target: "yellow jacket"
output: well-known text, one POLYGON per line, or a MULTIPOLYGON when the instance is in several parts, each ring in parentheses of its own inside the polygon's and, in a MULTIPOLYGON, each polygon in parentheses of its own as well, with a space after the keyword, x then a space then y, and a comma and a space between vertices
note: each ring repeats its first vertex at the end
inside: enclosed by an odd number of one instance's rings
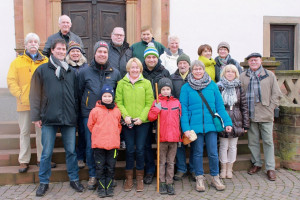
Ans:
POLYGON ((17 111, 26 111, 30 110, 29 98, 30 84, 32 76, 34 72, 37 68, 40 65, 48 62, 48 58, 45 56, 40 52, 38 52, 38 57, 36 61, 33 61, 24 51, 24 55, 19 55, 11 64, 8 72, 7 79, 7 83, 9 90, 13 96, 17 97, 17 111))

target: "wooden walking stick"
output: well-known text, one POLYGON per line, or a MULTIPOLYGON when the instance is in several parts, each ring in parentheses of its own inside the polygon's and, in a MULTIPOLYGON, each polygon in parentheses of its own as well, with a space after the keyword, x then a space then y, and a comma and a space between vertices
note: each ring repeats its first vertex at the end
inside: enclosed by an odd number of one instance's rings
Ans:
MULTIPOLYGON (((160 147, 160 113, 158 114, 157 123, 157 192, 159 192, 159 161, 160 155, 159 157, 160 147)), ((155 83, 156 98, 156 102, 159 103, 158 94, 158 85, 159 84, 155 83)))

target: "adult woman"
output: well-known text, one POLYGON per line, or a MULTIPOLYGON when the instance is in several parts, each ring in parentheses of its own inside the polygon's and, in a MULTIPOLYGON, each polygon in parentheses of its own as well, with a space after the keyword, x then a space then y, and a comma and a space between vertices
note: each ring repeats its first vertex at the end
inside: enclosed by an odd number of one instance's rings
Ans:
POLYGON ((221 182, 219 178, 219 164, 217 148, 217 138, 218 134, 215 127, 212 116, 199 94, 202 93, 208 104, 213 111, 218 113, 222 118, 226 127, 226 131, 230 132, 232 128, 232 122, 224 107, 222 97, 216 84, 212 82, 210 76, 206 73, 204 64, 201 61, 197 60, 191 64, 191 74, 188 75, 188 83, 184 84, 181 89, 180 100, 182 107, 181 127, 184 134, 188 137, 190 136, 192 129, 197 135, 197 139, 190 144, 193 150, 193 155, 194 169, 196 177, 196 190, 200 192, 205 191, 205 188, 203 180, 204 179, 203 174, 204 174, 203 167, 203 145, 205 140, 206 148, 208 153, 210 173, 212 177, 212 186, 216 187, 217 190, 224 190, 225 186, 221 182))
POLYGON ((224 67, 227 65, 232 64, 237 68, 239 74, 243 73, 242 72, 242 69, 238 62, 236 60, 232 59, 229 53, 230 51, 230 45, 226 42, 221 42, 220 44, 219 42, 217 53, 220 55, 215 58, 216 65, 214 66, 219 69, 217 70, 221 72, 222 72, 224 67))
POLYGON ((168 38, 168 48, 164 50, 164 52, 160 57, 160 58, 162 62, 161 64, 168 70, 170 74, 173 74, 178 69, 177 66, 177 59, 183 52, 183 50, 179 48, 179 42, 180 42, 178 37, 174 35, 170 35, 168 38))
POLYGON ((220 143, 219 154, 221 165, 221 170, 220 177, 232 179, 232 171, 233 163, 235 162, 237 153, 237 145, 238 137, 242 136, 248 130, 249 126, 249 119, 247 102, 245 93, 241 87, 241 83, 239 79, 239 73, 235 65, 230 64, 225 66, 221 74, 221 78, 218 84, 220 90, 224 101, 225 108, 231 119, 233 123, 233 127, 232 132, 225 132, 219 133, 220 139, 220 143))
POLYGON ((215 68, 215 65, 216 63, 214 59, 212 59, 212 48, 210 45, 206 44, 202 45, 198 48, 198 53, 199 57, 198 60, 200 60, 205 66, 205 70, 214 82, 218 82, 219 80, 220 72, 218 68, 215 68))
POLYGON ((154 100, 152 87, 150 81, 144 78, 142 74, 143 68, 142 63, 136 58, 131 58, 128 62, 126 66, 127 73, 122 80, 119 81, 116 91, 116 102, 121 112, 126 125, 123 125, 123 132, 125 137, 126 149, 126 168, 125 172, 126 178, 124 186, 124 191, 131 191, 133 184, 133 178, 134 158, 136 153, 136 170, 137 190, 138 192, 143 191, 144 161, 144 148, 146 141, 147 134, 150 126, 147 116, 153 101, 154 100))

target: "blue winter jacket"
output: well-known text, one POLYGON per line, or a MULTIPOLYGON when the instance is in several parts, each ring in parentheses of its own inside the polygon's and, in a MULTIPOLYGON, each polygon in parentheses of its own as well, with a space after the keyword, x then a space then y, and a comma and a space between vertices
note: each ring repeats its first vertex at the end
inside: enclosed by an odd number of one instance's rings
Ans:
MULTIPOLYGON (((183 132, 190 130, 194 130, 196 134, 203 133, 208 133, 206 132, 216 131, 213 121, 213 119, 209 111, 196 90, 192 89, 189 84, 190 83, 186 83, 181 87, 180 98, 180 102, 182 106, 182 110, 181 125, 183 132)), ((224 122, 225 127, 228 126, 232 126, 232 122, 228 114, 225 109, 222 97, 216 84, 212 80, 209 85, 203 89, 202 88, 202 93, 206 100, 210 106, 213 112, 217 112, 222 118, 224 122)))

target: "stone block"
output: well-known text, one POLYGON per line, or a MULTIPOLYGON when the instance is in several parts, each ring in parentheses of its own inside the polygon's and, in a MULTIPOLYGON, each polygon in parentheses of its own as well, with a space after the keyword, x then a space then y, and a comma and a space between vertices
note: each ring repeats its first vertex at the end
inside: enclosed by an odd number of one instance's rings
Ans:
POLYGON ((29 171, 26 173, 17 173, 15 174, 16 178, 16 182, 14 183, 19 184, 26 184, 33 183, 34 181, 34 172, 29 172, 29 171))
POLYGON ((299 171, 300 169, 300 162, 298 161, 283 161, 282 164, 283 167, 285 168, 294 170, 299 171))

